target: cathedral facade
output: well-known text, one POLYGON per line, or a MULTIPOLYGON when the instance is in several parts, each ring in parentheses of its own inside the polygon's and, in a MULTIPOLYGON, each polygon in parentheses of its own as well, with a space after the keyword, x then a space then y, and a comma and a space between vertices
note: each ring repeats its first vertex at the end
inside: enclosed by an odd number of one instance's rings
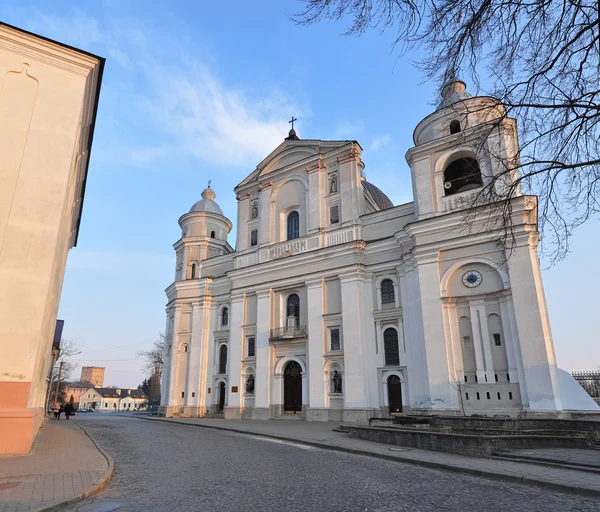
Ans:
POLYGON ((505 162, 516 162, 518 147, 515 120, 505 116, 504 106, 490 97, 470 97, 463 82, 455 80, 443 87, 440 107, 415 127, 414 144, 406 156, 412 175, 414 202, 394 206, 385 193, 364 178, 361 146, 355 141, 300 140, 293 131, 235 190, 238 202, 235 251, 226 240, 233 224, 224 216, 209 185, 198 202, 178 220, 183 234, 174 246, 176 253, 175 281, 166 289, 168 300, 161 414, 195 417, 223 414, 225 418, 263 419, 295 416, 306 420, 358 421, 404 413, 512 415, 562 411, 555 357, 537 253, 536 198, 511 191, 512 243, 510 249, 504 245, 502 233, 485 212, 494 204, 476 204, 483 189, 501 194, 515 178, 505 162))

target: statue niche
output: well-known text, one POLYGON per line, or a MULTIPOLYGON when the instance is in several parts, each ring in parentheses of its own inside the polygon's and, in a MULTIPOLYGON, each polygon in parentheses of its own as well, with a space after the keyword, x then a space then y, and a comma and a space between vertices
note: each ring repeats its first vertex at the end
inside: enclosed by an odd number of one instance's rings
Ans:
POLYGON ((255 379, 253 374, 250 374, 247 378, 245 383, 246 393, 250 394, 254 394, 255 379))
POLYGON ((335 370, 332 377, 333 389, 333 393, 337 393, 341 394, 342 392, 342 377, 338 370, 335 370))
POLYGON ((332 194, 337 193, 337 176, 335 173, 331 175, 330 182, 330 186, 329 193, 332 194))

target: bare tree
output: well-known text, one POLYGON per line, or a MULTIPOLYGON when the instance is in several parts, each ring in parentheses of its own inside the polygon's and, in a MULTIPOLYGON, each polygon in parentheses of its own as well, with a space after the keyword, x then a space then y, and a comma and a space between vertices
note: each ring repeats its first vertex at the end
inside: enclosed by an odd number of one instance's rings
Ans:
POLYGON ((77 366, 77 362, 73 360, 73 357, 81 353, 73 340, 67 340, 61 339, 60 344, 60 350, 59 355, 52 370, 52 374, 51 385, 49 390, 48 399, 50 404, 56 396, 60 402, 66 403, 69 397, 66 397, 63 389, 64 383, 70 379, 74 370, 77 366), (55 393, 58 385, 58 395, 55 393))
POLYGON ((533 0, 529 2, 490 0, 479 2, 467 0, 301 0, 305 8, 293 18, 300 24, 312 24, 324 19, 351 21, 345 34, 357 36, 370 29, 394 31, 393 45, 401 51, 419 49, 424 57, 417 63, 426 80, 436 80, 441 84, 455 71, 474 84, 478 94, 496 97, 507 107, 501 118, 518 117, 519 152, 517 158, 501 160, 507 173, 499 179, 515 176, 511 184, 497 199, 497 217, 506 231, 512 226, 511 197, 520 186, 526 194, 537 194, 539 229, 543 235, 542 248, 552 262, 565 257, 569 250, 569 241, 572 231, 600 211, 600 81, 598 77, 600 62, 599 10, 597 2, 573 2, 562 0, 533 0), (513 171, 517 167, 519 178, 513 171))
POLYGON ((468 389, 474 385, 474 383, 461 380, 460 376, 456 376, 453 380, 446 379, 449 386, 457 392, 459 398, 459 402, 461 410, 463 416, 466 416, 465 406, 464 402, 465 394, 468 389))
POLYGON ((71 377, 78 364, 73 359, 74 356, 78 355, 82 352, 77 348, 76 343, 72 340, 67 340, 61 339, 60 346, 60 353, 53 370, 53 381, 56 382, 58 376, 60 365, 62 362, 61 378, 61 382, 68 381, 71 377))
POLYGON ((136 353, 137 356, 144 359, 141 370, 148 376, 153 375, 158 364, 162 368, 163 363, 165 340, 164 334, 159 333, 159 339, 154 341, 152 347, 146 350, 141 350, 136 353))
POLYGON ((164 334, 159 333, 159 339, 155 341, 150 349, 138 351, 136 356, 145 358, 141 369, 148 378, 146 381, 148 391, 144 391, 148 394, 151 404, 156 404, 160 403, 161 385, 160 387, 164 357, 165 339, 164 334))

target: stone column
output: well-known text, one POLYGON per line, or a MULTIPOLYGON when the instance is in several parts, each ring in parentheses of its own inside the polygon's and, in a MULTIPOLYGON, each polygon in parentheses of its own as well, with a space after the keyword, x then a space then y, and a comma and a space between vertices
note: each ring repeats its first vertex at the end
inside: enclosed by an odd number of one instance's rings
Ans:
POLYGON ((307 315, 308 323, 307 360, 308 384, 308 401, 307 420, 327 421, 330 417, 326 408, 325 398, 327 391, 324 384, 324 362, 323 358, 326 340, 324 340, 323 313, 324 296, 323 278, 306 281, 307 291, 307 315))
POLYGON ((463 381, 464 375, 464 368, 462 354, 462 347, 460 337, 458 319, 455 300, 451 299, 446 299, 442 305, 444 317, 445 330, 447 334, 447 347, 449 358, 450 377, 451 381, 455 378, 463 381))
MULTIPOLYGON (((399 271, 400 288, 402 308, 403 325, 405 334, 406 356, 406 388, 408 392, 408 407, 416 408, 425 403, 429 403, 429 390, 423 327, 423 320, 420 300, 414 300, 418 290, 417 272, 413 268, 414 261, 409 256, 405 265, 399 271)), ((387 392, 387 386, 384 386, 384 392, 387 392)), ((381 343, 381 335, 379 338, 381 343)))
MULTIPOLYGON (((271 219, 271 195, 272 187, 267 184, 260 190, 259 209, 259 228, 258 239, 259 247, 268 246, 271 242, 271 232, 272 228, 275 224, 274 219, 271 219)), ((273 243, 276 241, 273 238, 273 243)))
POLYGON ((170 394, 170 375, 171 359, 172 353, 168 350, 169 344, 172 344, 173 335, 170 331, 170 311, 167 307, 166 314, 165 343, 163 355, 164 362, 163 365, 161 379, 161 407, 167 407, 168 405, 170 394))
POLYGON ((495 374, 492 351, 488 326, 484 299, 476 299, 469 301, 472 328, 474 340, 474 345, 477 358, 477 351, 479 347, 480 354, 477 360, 477 374, 479 383, 495 383, 495 374), (484 366, 479 367, 482 352, 483 358, 484 366))
POLYGON ((229 339, 228 352, 228 375, 227 384, 229 387, 227 391, 228 395, 227 404, 224 411, 224 417, 227 419, 241 419, 241 396, 242 392, 241 371, 241 364, 243 345, 242 341, 243 333, 242 327, 243 311, 243 296, 239 295, 231 298, 229 339))
POLYGON ((270 362, 270 344, 269 340, 271 324, 271 289, 257 291, 257 305, 256 344, 256 369, 254 399, 254 407, 252 411, 252 419, 269 419, 270 415, 270 392, 272 368, 270 362))
POLYGON ((309 214, 307 233, 310 234, 318 232, 320 227, 326 225, 323 221, 324 199, 326 192, 326 184, 324 185, 326 178, 326 165, 319 159, 317 163, 307 169, 309 181, 308 201, 307 203, 309 214))
POLYGON ((177 398, 178 394, 177 388, 178 384, 178 376, 179 372, 178 368, 179 358, 178 343, 179 345, 179 330, 181 310, 181 306, 177 303, 174 308, 174 324, 172 336, 171 351, 169 374, 169 395, 166 416, 172 416, 174 412, 178 412, 177 409, 178 402, 177 398))
MULTIPOLYGON (((370 388, 376 383, 369 383, 369 373, 364 336, 367 331, 365 324, 367 320, 362 302, 366 294, 363 284, 364 274, 358 269, 350 273, 340 276, 342 301, 342 329, 344 353, 344 408, 343 417, 344 421, 355 421, 366 422, 370 416, 375 415, 376 411, 369 405, 369 396, 370 388)), ((370 318, 371 325, 373 321, 371 313, 370 318)))
POLYGON ((249 218, 250 196, 238 197, 237 233, 236 244, 236 250, 246 252, 249 245, 248 241, 247 220, 249 218))
POLYGON ((202 316, 202 309, 199 301, 192 302, 192 328, 190 340, 190 347, 188 356, 189 360, 189 370, 185 393, 185 415, 192 417, 197 416, 192 409, 197 409, 198 397, 198 389, 200 369, 201 348, 202 342, 201 336, 203 327, 202 316))
POLYGON ((557 377, 555 355, 548 317, 537 252, 537 233, 530 233, 526 237, 520 236, 509 258, 510 278, 519 343, 524 369, 524 381, 528 395, 529 409, 542 411, 553 410, 562 410, 557 377))
POLYGON ((514 346, 519 342, 514 336, 515 332, 513 332, 514 320, 514 312, 509 311, 509 307, 507 297, 505 296, 499 298, 499 302, 501 313, 501 318, 508 364, 508 370, 510 381, 515 383, 520 381, 517 362, 517 354, 514 346))
POLYGON ((199 407, 202 409, 201 413, 212 411, 213 400, 212 399, 214 391, 213 386, 213 378, 215 353, 215 342, 213 333, 217 328, 218 323, 217 304, 213 301, 210 306, 209 317, 209 324, 203 329, 206 350, 205 357, 202 362, 200 377, 199 391, 200 395, 199 407), (211 388, 211 394, 208 394, 208 388, 211 388))
POLYGON ((417 256, 416 278, 418 283, 417 297, 420 297, 425 358, 424 365, 426 369, 429 386, 429 397, 425 396, 421 407, 427 409, 455 409, 459 407, 457 394, 449 382, 451 378, 448 367, 448 356, 440 293, 440 285, 437 258, 437 250, 433 251, 428 250, 417 256))

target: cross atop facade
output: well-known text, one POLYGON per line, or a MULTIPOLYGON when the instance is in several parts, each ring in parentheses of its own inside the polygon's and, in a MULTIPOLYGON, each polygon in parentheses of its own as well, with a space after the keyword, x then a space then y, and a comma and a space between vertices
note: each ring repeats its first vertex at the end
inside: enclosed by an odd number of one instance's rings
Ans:
POLYGON ((211 184, 211 180, 208 180, 208 188, 210 188, 211 184))
POLYGON ((297 117, 296 119, 293 115, 292 118, 292 119, 288 122, 292 124, 292 131, 294 128, 294 122, 297 121, 297 117))

